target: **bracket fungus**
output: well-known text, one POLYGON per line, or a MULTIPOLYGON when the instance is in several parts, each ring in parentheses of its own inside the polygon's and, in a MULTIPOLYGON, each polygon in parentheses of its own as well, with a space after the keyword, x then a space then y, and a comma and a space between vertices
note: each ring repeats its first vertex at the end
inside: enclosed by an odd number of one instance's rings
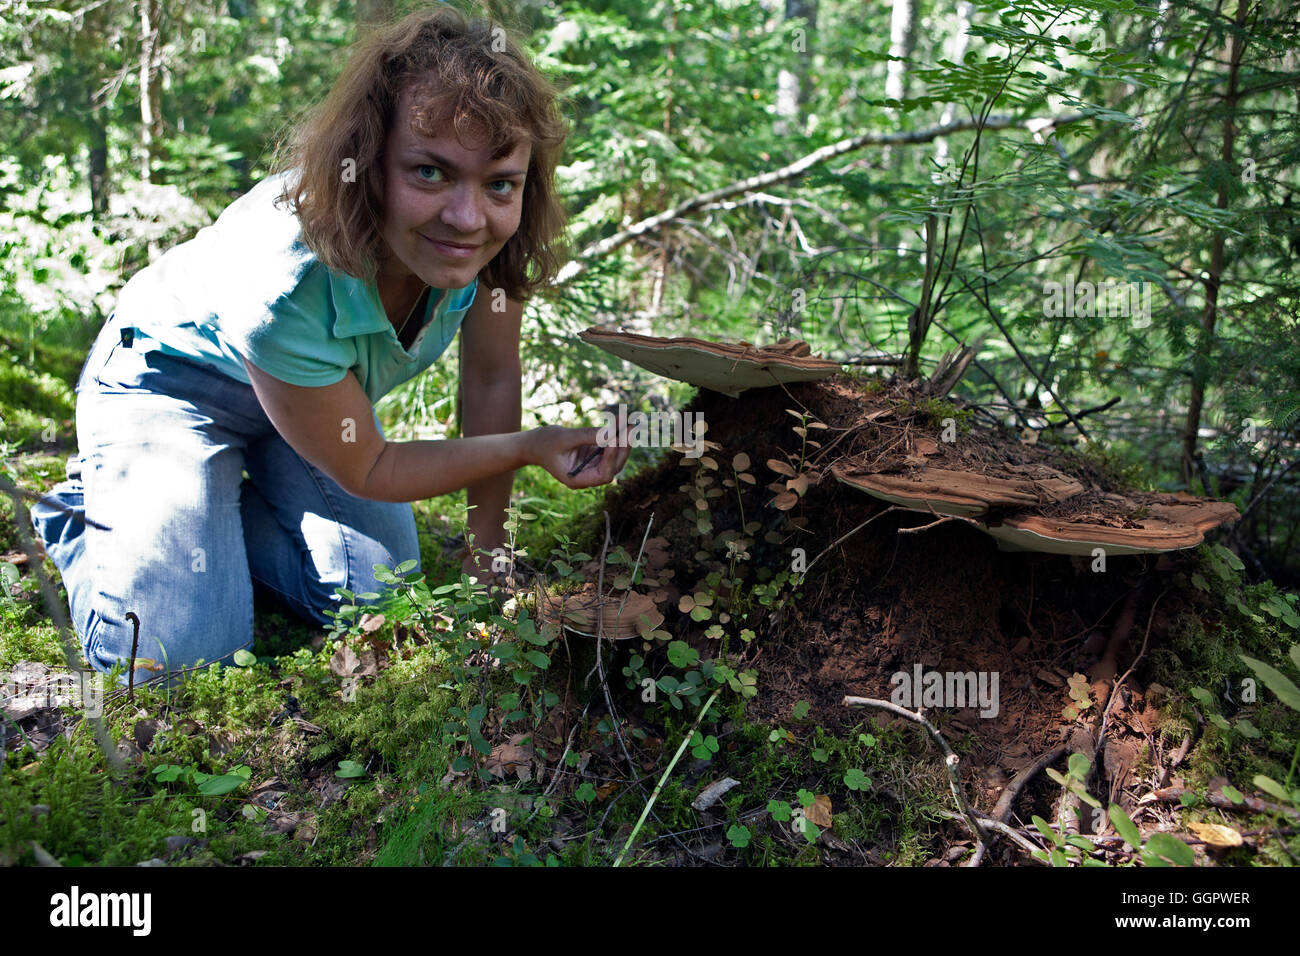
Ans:
POLYGON ((1135 517, 1119 520, 1094 514, 1047 516, 1028 514, 1006 516, 1000 523, 981 524, 981 528, 999 541, 999 547, 1011 550, 1028 550, 1061 554, 1089 555, 1099 547, 1112 556, 1162 552, 1194 547, 1202 542, 1207 531, 1238 519, 1239 513, 1231 503, 1198 498, 1180 493, 1172 496, 1159 496, 1144 505, 1130 500, 1135 517))
POLYGON ((839 363, 813 356, 806 342, 785 339, 773 345, 758 347, 746 342, 732 343, 712 342, 692 337, 667 338, 604 330, 592 326, 578 335, 582 340, 659 375, 736 397, 746 389, 827 378, 840 371, 839 363))
MULTIPOLYGON (((624 640, 647 634, 664 622, 664 616, 650 597, 631 591, 607 594, 603 599, 604 611, 601 623, 604 638, 614 640, 624 640)), ((602 604, 596 597, 596 583, 589 582, 577 591, 558 595, 543 594, 539 609, 542 620, 584 636, 595 637, 602 604)))

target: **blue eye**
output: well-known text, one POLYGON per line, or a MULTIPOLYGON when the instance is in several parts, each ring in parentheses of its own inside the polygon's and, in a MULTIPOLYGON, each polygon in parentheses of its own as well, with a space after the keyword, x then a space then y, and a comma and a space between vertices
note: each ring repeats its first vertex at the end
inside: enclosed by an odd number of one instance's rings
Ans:
POLYGON ((426 178, 425 173, 426 170, 435 172, 441 175, 442 171, 438 167, 431 165, 421 165, 417 167, 417 173, 422 178, 426 178))
POLYGON ((510 195, 514 190, 515 184, 508 180, 498 180, 491 185, 496 186, 504 186, 507 188, 500 190, 493 190, 497 194, 503 196, 510 195))

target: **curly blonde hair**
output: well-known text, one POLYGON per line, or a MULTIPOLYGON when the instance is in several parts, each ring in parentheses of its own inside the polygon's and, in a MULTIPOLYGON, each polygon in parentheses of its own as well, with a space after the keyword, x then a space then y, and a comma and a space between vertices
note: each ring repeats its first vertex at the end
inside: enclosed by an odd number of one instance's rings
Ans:
POLYGON ((460 140, 484 137, 496 155, 509 155, 521 128, 532 142, 519 228, 481 273, 482 282, 520 300, 549 283, 561 265, 565 213, 556 193, 555 172, 568 131, 557 105, 558 92, 532 63, 515 37, 488 17, 468 18, 447 4, 416 12, 359 38, 344 69, 327 96, 281 141, 273 168, 278 172, 301 170, 301 176, 288 176, 281 200, 289 203, 301 221, 303 240, 321 262, 333 270, 372 282, 387 248, 379 232, 384 212, 383 151, 402 93, 411 92, 413 129, 432 136, 438 119, 449 118, 460 140), (347 169, 354 170, 355 182, 344 180, 347 169))

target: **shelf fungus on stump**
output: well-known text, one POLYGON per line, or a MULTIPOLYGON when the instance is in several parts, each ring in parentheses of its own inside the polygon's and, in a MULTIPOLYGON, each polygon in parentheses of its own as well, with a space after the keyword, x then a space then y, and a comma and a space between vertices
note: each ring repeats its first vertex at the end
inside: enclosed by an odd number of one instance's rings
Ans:
POLYGON ((839 463, 831 469, 837 480, 901 507, 928 513, 932 511, 940 515, 972 517, 985 514, 992 508, 1021 508, 1062 501, 1083 491, 1084 487, 1080 482, 1046 466, 1006 466, 1005 471, 1021 473, 1002 476, 925 466, 907 474, 854 473, 851 464, 839 463))
POLYGON ((839 481, 887 502, 922 513, 964 518, 997 540, 1000 549, 1089 556, 1098 547, 1113 555, 1161 552, 1197 546, 1208 531, 1240 517, 1233 504, 1189 496, 1131 492, 1124 494, 1089 492, 1081 482, 1046 465, 1003 465, 995 475, 921 465, 903 473, 867 473, 855 470, 852 460, 836 464, 831 471, 839 481))
POLYGON ((691 337, 667 338, 604 330, 592 326, 578 335, 582 340, 659 375, 736 397, 745 389, 828 378, 841 370, 837 362, 813 356, 807 343, 785 339, 773 345, 758 347, 746 342, 732 343, 713 342, 691 337))
MULTIPOLYGON (((605 639, 620 640, 646 635, 663 623, 664 617, 650 597, 632 591, 608 593, 604 598, 603 635, 605 639)), ((540 604, 540 614, 544 621, 585 636, 595 637, 601 603, 597 600, 595 583, 589 582, 577 591, 558 595, 543 594, 540 604)))
POLYGON ((982 529, 997 539, 1000 547, 1051 553, 1089 555, 1098 547, 1113 555, 1168 551, 1194 547, 1203 541, 1205 532, 1237 519, 1239 514, 1234 504, 1179 494, 1173 495, 1137 495, 1127 499, 1132 506, 1129 516, 1109 516, 1093 513, 1077 515, 1063 514, 1050 517, 1030 514, 1005 516, 1000 523, 981 524, 982 529))

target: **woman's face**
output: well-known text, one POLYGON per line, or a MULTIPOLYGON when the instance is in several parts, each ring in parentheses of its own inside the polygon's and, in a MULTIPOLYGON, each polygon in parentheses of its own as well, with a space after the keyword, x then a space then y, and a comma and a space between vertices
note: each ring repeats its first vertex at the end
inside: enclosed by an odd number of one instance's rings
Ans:
POLYGON ((412 130, 409 94, 403 94, 387 139, 384 157, 384 215, 381 232, 390 254, 379 270, 380 285, 396 292, 423 283, 442 290, 468 286, 519 228, 531 144, 522 132, 511 153, 493 158, 491 149, 476 140, 463 145, 446 123, 447 134, 431 137, 412 130))

